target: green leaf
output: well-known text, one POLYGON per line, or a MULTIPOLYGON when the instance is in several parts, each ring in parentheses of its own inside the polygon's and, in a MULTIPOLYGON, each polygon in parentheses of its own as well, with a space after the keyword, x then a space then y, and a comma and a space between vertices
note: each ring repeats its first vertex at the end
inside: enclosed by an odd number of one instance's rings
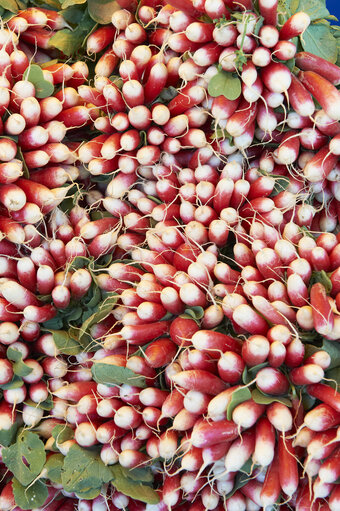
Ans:
POLYGON ((292 13, 291 8, 291 4, 295 1, 289 0, 278 0, 278 23, 279 25, 283 25, 291 15, 292 13))
POLYGON ((18 350, 14 348, 10 347, 7 350, 6 355, 8 359, 14 362, 13 366, 13 370, 15 375, 20 377, 24 377, 28 375, 32 372, 33 369, 23 362, 22 358, 22 353, 18 350))
POLYGON ((80 328, 79 337, 78 339, 81 345, 85 348, 90 344, 92 340, 91 336, 89 332, 91 326, 98 323, 104 319, 109 315, 116 304, 118 300, 118 294, 112 294, 105 299, 105 300, 98 308, 97 312, 93 314, 84 322, 80 328))
POLYGON ((311 409, 314 405, 316 401, 316 399, 308 394, 309 393, 303 393, 302 396, 302 404, 305 411, 307 411, 311 409))
POLYGON ((14 389, 22 387, 24 384, 23 379, 16 375, 15 374, 13 378, 9 383, 1 385, 0 388, 3 390, 14 389))
POLYGON ((75 270, 83 268, 88 268, 91 263, 93 263, 94 258, 90 258, 83 256, 76 256, 71 262, 69 265, 69 269, 71 270, 75 270))
POLYGON ((264 21, 264 18, 261 16, 259 16, 255 25, 255 27, 253 33, 256 36, 258 36, 260 30, 263 25, 264 21))
POLYGON ((295 58, 292 58, 284 62, 287 67, 288 67, 292 72, 295 66, 295 58))
POLYGON ((177 96, 178 92, 176 88, 172 86, 169 87, 164 89, 163 89, 159 97, 159 99, 163 102, 167 103, 171 101, 173 98, 177 96))
POLYGON ((314 24, 309 26, 300 38, 301 44, 304 50, 311 53, 323 58, 331 62, 332 63, 336 63, 338 53, 336 40, 332 34, 329 26, 322 24, 314 24))
POLYGON ((62 2, 62 8, 65 9, 74 5, 77 5, 86 3, 86 0, 66 0, 62 2))
POLYGON ((38 435, 28 431, 22 431, 18 436, 16 443, 2 450, 3 462, 6 466, 14 475, 20 483, 26 486, 32 482, 40 473, 46 461, 46 456, 43 442, 39 439, 38 435))
POLYGON ((145 377, 134 373, 133 371, 127 368, 104 363, 101 361, 97 361, 99 362, 94 362, 91 368, 91 372, 93 377, 96 382, 111 386, 118 385, 127 384, 142 388, 146 387, 145 377))
POLYGON ((65 457, 64 456, 64 455, 57 453, 59 454, 54 454, 49 457, 44 466, 44 469, 48 470, 47 471, 47 479, 48 479, 53 482, 59 484, 61 484, 61 473, 65 457))
POLYGON ((83 350, 79 343, 75 340, 69 336, 68 332, 61 330, 49 330, 52 335, 57 348, 59 349, 61 353, 68 355, 76 355, 82 352, 83 350))
POLYGON ((221 70, 215 75, 210 79, 208 86, 208 92, 210 96, 215 97, 222 95, 230 100, 235 100, 240 96, 241 92, 241 82, 239 78, 231 73, 221 70))
POLYGON ((41 69, 43 69, 52 65, 54 65, 58 63, 60 61, 57 59, 52 59, 54 60, 49 60, 49 61, 38 64, 40 65, 41 69))
POLYGON ((90 488, 89 490, 83 491, 77 491, 76 494, 79 499, 92 500, 99 496, 101 492, 101 487, 96 487, 98 488, 90 488))
POLYGON ((101 211, 97 210, 90 213, 90 216, 92 221, 99 220, 103 218, 113 218, 113 215, 106 211, 101 211))
POLYGON ((232 414, 234 410, 237 406, 245 401, 249 400, 252 396, 250 390, 246 387, 241 387, 233 392, 229 403, 227 409, 227 420, 231 420, 232 418, 232 414))
POLYGON ((338 386, 340 381, 340 366, 339 366, 329 370, 327 370, 325 374, 326 378, 329 380, 334 380, 332 381, 327 381, 327 384, 338 390, 338 386))
POLYGON ((36 91, 36 97, 41 99, 48 97, 52 95, 54 91, 54 85, 49 82, 50 81, 45 80, 42 70, 37 64, 32 64, 25 71, 23 76, 23 80, 27 80, 31 82, 34 86, 36 91))
POLYGON ((148 504, 157 504, 159 501, 159 496, 155 490, 149 486, 145 485, 138 481, 133 480, 123 467, 119 465, 111 466, 111 470, 113 477, 112 485, 119 491, 131 498, 139 500, 148 504))
POLYGON ((28 399, 23 402, 29 406, 37 408, 48 411, 52 409, 54 405, 53 404, 53 399, 51 394, 49 394, 46 400, 38 403, 36 403, 29 399, 28 399))
POLYGON ((277 195, 281 192, 286 190, 290 184, 290 180, 286 176, 274 175, 270 175, 275 179, 275 183, 274 188, 271 194, 270 193, 270 197, 273 197, 277 195))
POLYGON ((284 397, 278 396, 273 396, 267 395, 262 392, 258 389, 256 389, 252 391, 251 396, 254 401, 259 404, 266 404, 264 405, 270 404, 274 402, 278 402, 290 407, 292 406, 290 399, 284 397))
POLYGON ((235 480, 233 489, 224 497, 226 500, 230 498, 236 491, 244 486, 252 477, 252 472, 254 468, 254 465, 251 458, 250 458, 242 467, 235 477, 235 480))
POLYGON ((75 444, 69 450, 64 460, 64 464, 62 474, 62 483, 64 490, 77 493, 80 492, 88 492, 93 489, 101 488, 102 484, 107 483, 112 479, 112 474, 110 468, 104 465, 100 458, 99 454, 95 451, 84 449, 75 444))
POLYGON ((117 464, 118 465, 111 466, 110 468, 114 478, 128 478, 135 482, 140 482, 152 483, 154 478, 150 467, 142 467, 131 469, 129 469, 117 464))
POLYGON ((72 24, 79 25, 81 22, 84 16, 84 11, 83 7, 75 4, 71 5, 73 6, 68 7, 64 7, 62 13, 63 17, 67 22, 72 24))
POLYGON ((154 478, 150 467, 136 467, 138 468, 130 469, 125 469, 128 473, 128 477, 133 480, 136 481, 141 482, 152 483, 154 478))
POLYGON ((22 150, 20 146, 17 146, 17 156, 23 164, 23 176, 24 178, 29 179, 30 175, 28 168, 23 155, 22 150))
POLYGON ((90 289, 87 295, 88 301, 85 300, 83 301, 84 305, 90 309, 94 307, 99 303, 101 299, 101 295, 99 287, 97 285, 93 284, 90 289))
POLYGON ((332 283, 326 272, 323 270, 319 271, 313 271, 312 274, 309 284, 310 288, 313 284, 317 283, 321 283, 325 288, 327 294, 331 294, 330 293, 332 289, 332 283))
POLYGON ((48 496, 48 492, 47 485, 41 481, 37 481, 33 484, 28 487, 23 486, 16 478, 13 478, 12 485, 15 502, 21 509, 26 510, 30 510, 41 507, 45 502, 48 496))
POLYGON ((52 436, 54 439, 56 444, 61 444, 66 441, 74 438, 74 430, 67 426, 62 424, 59 425, 55 426, 52 431, 52 436))
POLYGON ((197 321, 203 318, 204 314, 204 310, 202 307, 198 306, 193 306, 195 307, 192 307, 185 309, 184 313, 180 315, 180 317, 185 318, 193 319, 196 321, 197 321))
POLYGON ((298 12, 299 4, 299 0, 290 0, 290 10, 291 14, 293 14, 297 12, 298 12))
POLYGON ((15 422, 8 430, 4 429, 0 429, 0 446, 7 447, 12 444, 15 438, 19 426, 18 422, 15 422))
POLYGON ((330 13, 326 7, 326 3, 325 0, 299 0, 298 6, 295 12, 303 11, 309 15, 312 21, 328 17, 330 13))
MULTIPOLYGON (((82 46, 84 39, 95 26, 95 22, 90 17, 87 11, 84 12, 81 19, 74 30, 68 29, 63 29, 56 32, 49 41, 49 46, 56 48, 63 52, 66 56, 70 56, 77 52, 80 47, 82 46)), ((65 16, 66 13, 63 14, 65 18, 72 23, 76 23, 76 19, 72 19, 72 16, 65 16), (71 17, 71 19, 67 18, 71 17)), ((66 10, 72 12, 77 11, 76 6, 72 6, 66 10)))
POLYGON ((22 360, 22 353, 18 350, 9 346, 8 350, 7 348, 6 357, 7 359, 13 362, 18 362, 22 360))
POLYGON ((88 0, 88 8, 90 15, 95 22, 102 24, 106 24, 111 23, 112 14, 121 8, 118 3, 114 0, 88 0))
POLYGON ((267 367, 268 363, 265 362, 249 368, 245 367, 245 368, 242 375, 242 380, 244 384, 248 384, 254 380, 258 371, 263 368, 267 367))
POLYGON ((328 369, 329 370, 335 368, 340 367, 340 346, 339 342, 335 341, 329 341, 325 339, 324 338, 323 344, 321 349, 325 351, 329 354, 331 359, 331 363, 328 369))
POLYGON ((0 7, 4 8, 4 9, 9 11, 13 13, 17 13, 19 9, 19 8, 15 0, 0 0, 0 7))
POLYGON ((63 321, 61 317, 57 315, 53 318, 43 323, 43 327, 47 330, 51 330, 50 329, 54 330, 58 330, 62 328, 63 326, 63 321))

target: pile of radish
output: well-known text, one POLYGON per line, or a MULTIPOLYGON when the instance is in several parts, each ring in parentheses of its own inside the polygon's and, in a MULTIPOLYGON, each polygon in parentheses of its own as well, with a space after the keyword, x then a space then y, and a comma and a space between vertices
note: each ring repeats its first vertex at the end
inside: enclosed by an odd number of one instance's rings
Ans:
POLYGON ((338 33, 322 0, 254 0, 120 0, 109 2, 111 23, 88 25, 90 34, 81 35, 89 15, 95 20, 93 2, 70 2, 59 11, 32 4, 4 11, 0 38, 0 511, 170 511, 289 511, 340 511, 340 188, 340 78, 338 33), (68 54, 71 37, 79 38, 79 44, 68 54), (318 33, 323 34, 319 49, 312 41, 318 33))

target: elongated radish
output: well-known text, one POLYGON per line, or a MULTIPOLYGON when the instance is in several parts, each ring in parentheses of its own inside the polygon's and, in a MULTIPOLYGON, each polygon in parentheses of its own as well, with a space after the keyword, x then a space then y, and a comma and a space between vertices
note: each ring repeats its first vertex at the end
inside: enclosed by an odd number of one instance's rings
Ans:
POLYGON ((210 394, 214 395, 218 394, 224 390, 225 386, 224 382, 221 379, 207 371, 198 369, 193 370, 183 371, 176 374, 172 377, 172 381, 176 384, 183 388, 187 390, 194 390, 202 392, 207 392, 210 394))
POLYGON ((322 76, 313 71, 301 71, 298 76, 298 77, 302 83, 317 100, 330 118, 336 120, 340 120, 340 95, 335 86, 322 76))
POLYGON ((238 435, 237 427, 232 421, 222 420, 217 422, 212 423, 203 421, 195 425, 192 432, 191 439, 192 444, 197 447, 205 448, 218 443, 222 441, 227 441, 234 440, 238 435))

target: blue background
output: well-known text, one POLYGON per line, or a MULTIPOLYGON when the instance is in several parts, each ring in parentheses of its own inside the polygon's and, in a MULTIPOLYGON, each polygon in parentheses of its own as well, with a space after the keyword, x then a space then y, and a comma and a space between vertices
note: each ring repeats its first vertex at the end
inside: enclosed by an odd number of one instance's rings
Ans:
MULTIPOLYGON (((331 14, 332 14, 335 16, 340 20, 340 0, 326 0, 326 3, 327 7, 331 14)), ((340 21, 339 22, 340 24, 340 21)))

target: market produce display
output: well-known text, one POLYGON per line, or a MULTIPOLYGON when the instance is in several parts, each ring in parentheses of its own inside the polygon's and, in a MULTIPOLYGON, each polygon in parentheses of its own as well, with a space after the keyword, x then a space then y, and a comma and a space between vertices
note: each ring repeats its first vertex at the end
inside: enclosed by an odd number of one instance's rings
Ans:
POLYGON ((0 398, 0 511, 168 511, 276 511, 340 511, 340 188, 340 30, 322 0, 73 0, 37 2, 0 0, 0 398))

